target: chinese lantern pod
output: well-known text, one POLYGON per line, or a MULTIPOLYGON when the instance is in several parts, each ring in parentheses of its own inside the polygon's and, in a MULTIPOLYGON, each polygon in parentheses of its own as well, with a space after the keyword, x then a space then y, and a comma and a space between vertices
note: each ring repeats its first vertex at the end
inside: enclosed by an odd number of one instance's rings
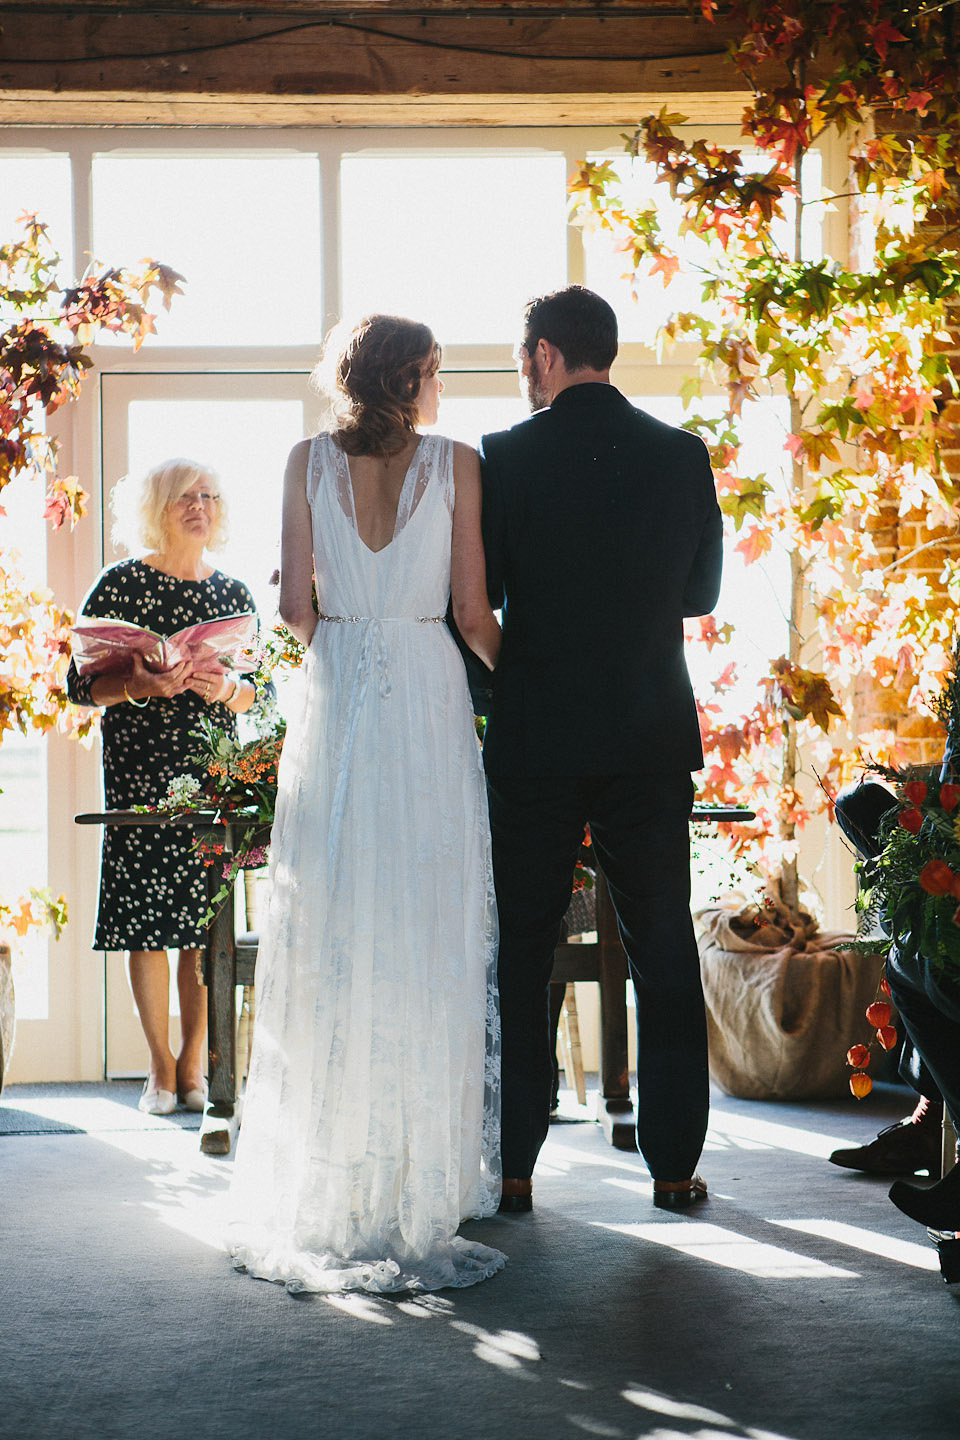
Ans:
POLYGON ((886 1001, 876 1001, 866 1008, 866 1018, 871 1025, 878 1029, 889 1025, 892 1013, 890 1004, 886 1001))
POLYGON ((846 1056, 847 1062, 852 1068, 859 1069, 865 1068, 869 1063, 870 1059, 870 1052, 867 1046, 860 1044, 855 1044, 848 1050, 846 1056))
POLYGON ((877 1029, 877 1039, 884 1050, 891 1050, 897 1042, 897 1029, 892 1025, 885 1025, 877 1029))
POLYGON ((890 986, 886 976, 881 979, 879 989, 880 987, 881 992, 889 998, 892 994, 890 986))
POLYGON ((873 1083, 870 1077, 864 1073, 858 1072, 850 1077, 849 1083, 852 1094, 858 1099, 862 1099, 869 1094, 873 1087, 873 1083))

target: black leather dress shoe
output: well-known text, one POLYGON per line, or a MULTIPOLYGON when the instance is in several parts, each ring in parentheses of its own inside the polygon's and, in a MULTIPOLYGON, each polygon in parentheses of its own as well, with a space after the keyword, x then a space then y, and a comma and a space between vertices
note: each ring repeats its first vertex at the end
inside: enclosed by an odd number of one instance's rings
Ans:
POLYGON ((960 1163, 936 1184, 923 1188, 911 1185, 903 1181, 895 1181, 889 1191, 889 1198, 903 1213, 934 1230, 960 1232, 960 1163))
POLYGON ((520 1178, 504 1178, 502 1182, 502 1194, 498 1209, 502 1213, 524 1213, 532 1211, 533 1207, 532 1198, 532 1180, 520 1178))
POLYGON ((923 1102, 908 1119, 883 1129, 871 1143, 860 1147, 836 1150, 829 1157, 830 1163, 869 1174, 888 1175, 905 1175, 923 1172, 933 1175, 939 1174, 941 1159, 941 1130, 943 1106, 934 1102, 923 1102))
POLYGON ((689 1179, 678 1182, 653 1181, 653 1202, 655 1207, 664 1209, 679 1210, 688 1208, 696 1203, 707 1199, 708 1192, 706 1182, 698 1173, 689 1179))

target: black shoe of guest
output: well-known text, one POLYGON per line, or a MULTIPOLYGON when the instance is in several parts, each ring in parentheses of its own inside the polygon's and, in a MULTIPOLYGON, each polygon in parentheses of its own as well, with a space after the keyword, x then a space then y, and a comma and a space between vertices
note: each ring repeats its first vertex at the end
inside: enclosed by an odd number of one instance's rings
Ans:
POLYGON ((960 1163, 936 1184, 923 1188, 911 1185, 903 1181, 897 1181, 890 1187, 889 1198, 906 1215, 931 1229, 945 1231, 960 1231, 960 1163))
POLYGON ((532 1180, 528 1178, 509 1178, 505 1177, 502 1182, 502 1194, 498 1209, 502 1213, 524 1213, 531 1212, 533 1208, 532 1197, 532 1180))
POLYGON ((861 1147, 835 1150, 829 1157, 830 1163, 869 1174, 915 1174, 923 1170, 932 1176, 938 1173, 941 1161, 941 1131, 943 1112, 942 1103, 921 1098, 913 1114, 903 1121, 882 1129, 873 1141, 861 1147))
POLYGON ((705 1180, 697 1173, 688 1179, 680 1182, 667 1182, 654 1179, 653 1184, 653 1203, 656 1208, 676 1210, 685 1209, 708 1198, 708 1189, 705 1180))

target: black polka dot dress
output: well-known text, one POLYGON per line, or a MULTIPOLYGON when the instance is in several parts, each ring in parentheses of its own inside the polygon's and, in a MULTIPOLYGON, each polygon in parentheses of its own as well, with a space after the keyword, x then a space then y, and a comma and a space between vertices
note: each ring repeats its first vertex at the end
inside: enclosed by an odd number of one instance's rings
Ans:
MULTIPOLYGON (((193 833, 186 827, 103 827, 98 915, 92 948, 107 950, 160 950, 168 948, 196 948, 204 943, 200 920, 206 909, 205 868, 193 849, 193 833)), ((202 713, 235 734, 236 716, 224 705, 206 705, 197 695, 189 692, 166 699, 154 697, 142 708, 123 703, 106 707, 102 719, 104 799, 107 810, 160 802, 172 778, 189 773, 202 777, 202 769, 185 758, 197 745, 190 733, 202 713)), ((83 616, 113 618, 141 625, 165 636, 194 623, 255 609, 252 594, 243 583, 215 570, 205 581, 187 581, 166 575, 138 559, 121 561, 104 570, 80 608, 83 616)), ((75 703, 90 704, 92 676, 80 677, 71 661, 67 683, 68 694, 75 703)))

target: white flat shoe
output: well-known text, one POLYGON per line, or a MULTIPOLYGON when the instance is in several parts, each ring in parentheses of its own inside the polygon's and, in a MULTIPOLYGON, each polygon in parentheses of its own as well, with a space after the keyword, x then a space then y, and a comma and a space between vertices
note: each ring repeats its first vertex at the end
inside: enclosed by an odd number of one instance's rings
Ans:
POLYGON ((143 1113, 150 1115, 169 1115, 175 1110, 176 1098, 173 1092, 162 1089, 148 1091, 146 1087, 148 1082, 145 1082, 144 1090, 138 1102, 138 1109, 143 1113))
POLYGON ((201 1113, 205 1110, 207 1099, 207 1088, 198 1089, 192 1089, 179 1096, 180 1102, 188 1112, 201 1113))

